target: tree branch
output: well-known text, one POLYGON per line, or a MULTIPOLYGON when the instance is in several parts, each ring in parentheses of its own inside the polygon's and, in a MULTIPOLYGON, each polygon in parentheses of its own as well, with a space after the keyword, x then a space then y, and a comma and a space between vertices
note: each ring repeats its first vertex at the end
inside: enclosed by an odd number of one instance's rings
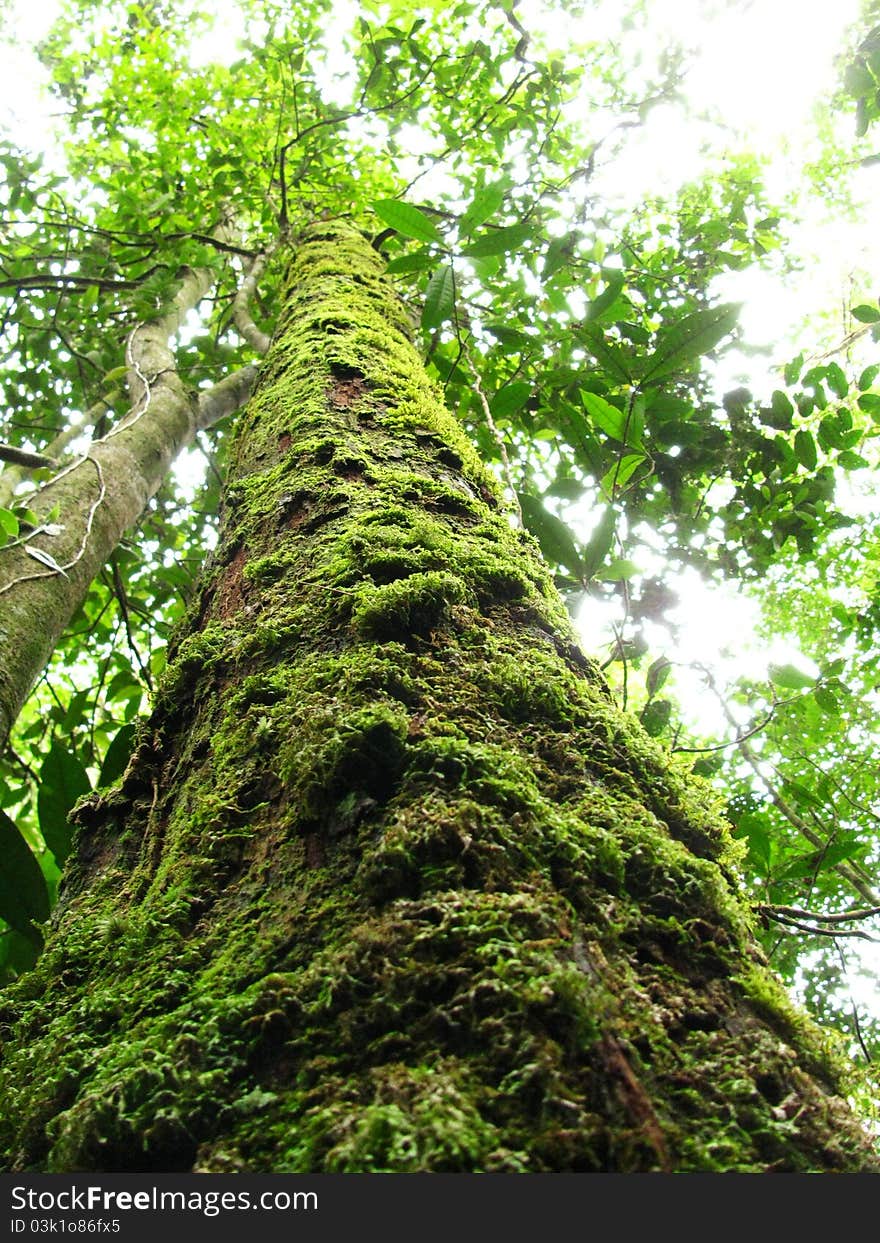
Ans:
POLYGON ((54 458, 38 453, 25 450, 0 442, 0 460, 20 467, 34 470, 49 467, 57 467, 57 462, 54 458))
MULTIPOLYGON (((103 397, 86 411, 82 416, 60 432, 44 447, 46 458, 59 459, 68 445, 88 428, 93 426, 113 405, 121 396, 121 390, 115 389, 103 397)), ((16 488, 23 478, 23 470, 14 466, 8 466, 0 476, 0 506, 7 507, 12 502, 16 488)))
POLYGON ((268 350, 272 339, 257 326, 250 312, 250 303, 254 295, 257 284, 265 269, 274 247, 264 251, 256 257, 246 270, 246 274, 234 297, 232 305, 233 320, 241 336, 261 354, 265 354, 268 350))
POLYGON ((252 363, 228 376, 210 388, 199 393, 197 403, 196 430, 201 431, 212 426, 221 419, 234 412, 248 401, 254 389, 259 373, 258 367, 252 363))

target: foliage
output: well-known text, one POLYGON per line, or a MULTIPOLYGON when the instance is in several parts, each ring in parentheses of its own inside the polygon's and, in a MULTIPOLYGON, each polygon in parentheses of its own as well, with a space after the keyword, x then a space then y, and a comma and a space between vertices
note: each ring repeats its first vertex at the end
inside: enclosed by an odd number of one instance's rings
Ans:
POLYGON ((868 3, 865 8, 863 19, 864 25, 871 28, 860 40, 856 49, 845 68, 843 83, 844 93, 856 104, 856 133, 858 137, 864 136, 880 115, 880 25, 875 24, 879 15, 876 3, 868 3))
MULTIPOLYGON (((631 39, 646 28, 648 5, 622 6, 619 38, 555 48, 551 34, 523 26, 513 6, 470 0, 451 6, 362 5, 348 30, 320 0, 234 0, 222 20, 241 25, 236 59, 217 53, 215 18, 186 0, 147 0, 124 7, 72 0, 40 49, 65 121, 63 148, 41 157, 4 139, 1 296, 6 445, 56 459, 114 428, 128 410, 126 342, 133 328, 166 308, 185 268, 209 268, 216 284, 175 344, 179 372, 194 393, 258 356, 237 314, 236 294, 254 264, 262 270, 252 314, 270 332, 279 242, 314 218, 347 216, 372 236, 411 307, 434 375, 483 458, 498 470, 515 513, 539 543, 574 611, 590 600, 622 603, 610 672, 649 732, 682 752, 688 742, 711 748, 694 765, 724 789, 771 949, 781 936, 774 909, 848 910, 856 874, 866 888, 877 854, 871 711, 877 682, 877 588, 870 569, 875 527, 848 506, 840 482, 874 464, 880 408, 877 364, 796 358, 769 393, 715 392, 709 364, 737 338, 737 307, 715 297, 716 277, 765 261, 782 273, 781 206, 768 201, 756 159, 721 145, 703 180, 625 207, 599 197, 593 182, 659 104, 680 101, 681 57, 673 47, 633 56, 631 39), (686 738, 667 677, 688 656, 655 636, 674 604, 674 574, 688 565, 714 578, 766 585, 763 626, 797 636, 818 677, 784 665, 718 693, 767 727, 752 741, 753 765, 737 742, 686 738), (234 220, 234 242, 217 233, 224 220, 234 220)), ((194 496, 172 476, 90 590, 2 759, 2 830, 17 879, 0 890, 2 965, 8 978, 32 964, 70 840, 66 813, 86 789, 112 782, 125 766, 135 723, 163 666, 163 646, 213 538, 226 448, 226 419, 200 440, 209 467, 194 496), (14 834, 13 820, 40 866, 46 893, 14 834)), ((847 1003, 815 982, 832 980, 836 951, 810 932, 781 942, 774 960, 791 981, 814 958, 805 995, 824 1018, 845 1023, 847 1003)), ((873 33, 862 44, 845 77, 862 133, 878 111, 873 33)), ((0 536, 11 544, 28 532, 28 493, 55 469, 41 466, 15 487, 0 479, 0 536)), ((876 341, 880 308, 866 297, 851 312, 876 341)))

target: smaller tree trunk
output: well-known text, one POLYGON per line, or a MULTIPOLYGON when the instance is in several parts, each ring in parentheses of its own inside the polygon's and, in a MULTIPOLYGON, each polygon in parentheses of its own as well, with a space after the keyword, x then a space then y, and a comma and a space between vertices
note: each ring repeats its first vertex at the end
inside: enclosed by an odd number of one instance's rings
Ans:
MULTIPOLYGON (((257 375, 254 367, 246 367, 199 395, 189 392, 178 375, 171 340, 186 316, 210 290, 215 278, 208 269, 185 272, 171 307, 158 321, 139 325, 130 336, 126 349, 132 410, 120 424, 27 500, 30 508, 48 528, 16 547, 4 549, 0 558, 0 745, 4 745, 22 706, 69 623, 86 596, 90 583, 106 562, 124 534, 133 527, 160 486, 177 454, 191 441, 195 433, 235 409, 247 399, 257 375), (50 562, 36 558, 28 549, 49 555, 50 562)), ((59 436, 59 449, 67 441, 59 436)))

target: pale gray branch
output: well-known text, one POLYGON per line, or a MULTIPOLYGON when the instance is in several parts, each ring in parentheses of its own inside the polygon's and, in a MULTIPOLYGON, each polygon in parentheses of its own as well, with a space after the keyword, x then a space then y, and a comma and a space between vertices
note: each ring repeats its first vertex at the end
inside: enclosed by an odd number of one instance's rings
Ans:
POLYGON ((250 304, 255 292, 257 284, 266 266, 272 250, 266 250, 257 256, 249 267, 233 301, 232 311, 235 325, 243 339, 261 354, 267 353, 272 339, 257 326, 250 312, 250 304))
POLYGON ((237 410, 248 401, 254 389, 259 372, 256 365, 250 364, 228 376, 210 388, 199 393, 196 421, 196 430, 201 431, 212 426, 221 419, 237 410))
MULTIPOLYGON (((59 459, 64 451, 73 440, 87 429, 94 426, 98 419, 110 409, 121 396, 121 390, 115 389, 95 403, 77 419, 73 421, 48 443, 42 451, 48 458, 59 459)), ((0 506, 8 507, 14 498, 16 488, 25 475, 22 469, 15 466, 6 466, 0 477, 0 506)))

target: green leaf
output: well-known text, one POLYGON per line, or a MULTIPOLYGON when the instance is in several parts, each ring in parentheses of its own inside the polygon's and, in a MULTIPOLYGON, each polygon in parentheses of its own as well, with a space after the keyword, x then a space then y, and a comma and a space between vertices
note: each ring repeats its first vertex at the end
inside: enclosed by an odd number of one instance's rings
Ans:
POLYGON ((4 812, 0 812, 0 916, 7 924, 21 932, 26 932, 31 921, 42 922, 48 918, 50 910, 49 897, 44 876, 35 856, 14 823, 4 812))
POLYGON ((570 256, 562 238, 553 238, 550 243, 546 252, 542 269, 542 275, 547 281, 566 265, 570 256))
POLYGON ((787 430, 791 428, 794 408, 788 396, 781 390, 774 390, 771 399, 771 406, 772 418, 768 419, 769 424, 778 430, 787 430))
POLYGON ((815 678, 790 664, 781 665, 777 664, 770 664, 768 670, 768 676, 773 683, 783 688, 796 690, 814 686, 815 678))
POLYGON ((880 322, 880 310, 877 306, 873 306, 866 304, 861 304, 852 308, 851 313, 854 319, 864 323, 873 323, 880 322))
POLYGON ((20 527, 19 520, 13 512, 7 509, 0 507, 0 533, 8 540, 14 539, 19 535, 20 527))
POLYGON ((623 336, 635 344, 640 346, 649 344, 651 337, 651 333, 641 325, 627 321, 621 320, 616 322, 616 326, 623 336))
POLYGON ((826 379, 831 390, 837 397, 842 399, 847 396, 849 389, 849 384, 845 374, 838 364, 832 363, 825 368, 826 379))
POLYGON ((497 418, 504 418, 515 411, 522 408, 532 393, 532 384, 522 381, 508 384, 494 395, 490 403, 490 409, 493 416, 497 418))
POLYGON ((646 459, 643 454, 627 454, 622 457, 606 472, 599 485, 604 494, 610 496, 620 488, 624 488, 635 471, 646 459))
POLYGON ((672 668, 672 663, 666 656, 661 656, 651 664, 646 675, 646 687, 649 698, 653 697, 664 685, 672 668))
POLYGON ((880 394, 867 392, 860 395, 858 399, 858 404, 859 408, 868 413, 874 422, 880 422, 880 394))
POLYGON ((567 569, 579 579, 584 579, 584 567, 574 537, 565 523, 546 509, 539 498, 530 493, 516 493, 525 526, 536 538, 546 559, 567 569))
POLYGON ((804 355, 802 353, 785 365, 783 373, 785 383, 790 386, 795 384, 799 377, 804 363, 804 355))
POLYGON ((695 776, 710 778, 716 775, 724 766, 724 760, 720 752, 702 756, 695 761, 691 770, 695 776))
POLYGON ((631 578, 639 572, 639 566, 633 561, 629 559, 615 559, 597 576, 603 581, 622 581, 631 578))
POLYGON ((461 236, 469 236, 472 230, 495 214, 503 204, 505 197, 505 191, 500 185, 491 185, 477 191, 470 205, 462 217, 459 226, 461 236))
POLYGON ((853 470, 867 468, 870 464, 864 457, 850 450, 844 450, 838 454, 837 461, 841 466, 848 470, 853 470))
POLYGON ((630 360, 619 346, 610 345, 606 340, 604 331, 596 324, 584 324, 577 335, 587 346, 609 378, 617 382, 629 383, 633 376, 630 360))
POLYGON ((435 266, 436 262, 436 253, 422 249, 408 254, 398 256, 387 263, 386 272, 390 274, 405 273, 427 270, 435 266))
POLYGON ((843 841, 833 842, 826 848, 795 856, 779 873, 779 879, 795 879, 808 876, 834 868, 840 863, 852 858, 864 851, 864 844, 853 839, 843 841))
POLYGON ((817 448, 813 436, 802 428, 796 433, 794 443, 794 450, 799 462, 809 470, 815 470, 817 463, 817 448))
POLYGON ((679 416, 690 416, 693 412, 693 404, 659 390, 648 395, 646 409, 653 423, 664 423, 679 416))
POLYGON ((586 490, 586 486, 584 482, 572 476, 558 476, 548 490, 546 494, 569 501, 579 500, 586 490))
POLYGON ((122 726, 116 733, 105 754, 99 775, 97 785, 101 787, 113 784, 120 775, 124 772, 131 754, 135 728, 134 724, 128 724, 122 726))
POLYGON ((612 547, 615 535, 617 522, 617 514, 609 504, 605 509, 593 534, 585 547, 582 560, 584 581, 594 578, 604 563, 612 547))
POLYGON ((672 707, 671 701, 664 699, 653 699, 641 710, 640 717, 642 724, 648 734, 652 737, 657 737, 667 726, 671 717, 672 707))
POLYGON ((69 852, 72 834, 68 816, 76 801, 92 788, 86 770, 76 755, 67 750, 55 739, 41 767, 38 797, 38 812, 40 832, 60 867, 69 852))
POLYGON ((433 242, 443 244, 444 239, 434 224, 423 211, 409 204, 395 200, 381 200, 371 204, 375 213, 381 220, 403 236, 426 242, 433 242))
POLYGON ((143 692, 143 685, 137 680, 132 669, 122 669, 111 680, 105 690, 106 697, 110 700, 118 700, 130 698, 135 695, 139 697, 143 692))
POLYGON ((492 335, 502 344, 518 350, 524 349, 534 344, 533 340, 525 333, 499 322, 487 322, 484 328, 492 335))
POLYGON ((453 269, 450 264, 444 264, 433 273, 427 286, 421 320, 422 327, 428 329, 436 328, 451 318, 454 307, 455 285, 453 269))
POLYGON ((625 444, 626 414, 599 395, 581 390, 580 394, 582 402, 590 417, 591 421, 613 439, 625 444))
POLYGON ((571 261, 576 246, 582 236, 579 232, 573 231, 561 237, 553 238, 548 245, 543 264, 542 273, 544 279, 548 280, 571 261))
POLYGON ((519 249, 526 240, 534 235, 534 226, 527 222, 511 226, 504 227, 482 234, 471 243, 462 249, 462 254, 472 258, 481 258, 500 255, 519 249))
POLYGON ((737 824, 735 837, 747 839, 750 859, 761 875, 767 875, 771 868, 774 851, 774 844, 765 818, 754 813, 746 813, 740 817, 737 824))
POLYGON ((624 286, 625 281, 623 275, 611 275, 605 289, 588 306, 585 318, 590 321, 598 321, 606 311, 610 309, 617 300, 624 286))
POLYGON ((654 382, 690 362, 710 352, 722 339, 733 331, 738 321, 740 304, 721 304, 716 307, 701 309, 690 314, 661 334, 656 350, 649 360, 643 373, 643 382, 654 382))
POLYGON ((826 450, 832 447, 845 450, 850 448, 862 438, 859 430, 852 431, 853 418, 851 414, 846 408, 842 407, 833 413, 824 416, 820 421, 817 438, 822 448, 826 450))
POLYGON ((10 928, 0 940, 0 977, 14 978, 33 968, 43 947, 43 939, 36 927, 30 926, 25 932, 10 928))
POLYGON ((604 460, 600 443, 580 409, 572 404, 566 402, 560 404, 560 412, 567 442, 575 451, 577 461, 594 476, 601 472, 604 460))
POLYGON ((848 65, 844 74, 844 84, 846 89, 852 96, 857 97, 873 93, 875 85, 873 76, 865 63, 859 58, 848 65))
POLYGON ((825 686, 818 686, 813 693, 813 697, 818 705, 823 711, 834 715, 838 715, 840 711, 840 706, 836 698, 830 689, 825 686))

